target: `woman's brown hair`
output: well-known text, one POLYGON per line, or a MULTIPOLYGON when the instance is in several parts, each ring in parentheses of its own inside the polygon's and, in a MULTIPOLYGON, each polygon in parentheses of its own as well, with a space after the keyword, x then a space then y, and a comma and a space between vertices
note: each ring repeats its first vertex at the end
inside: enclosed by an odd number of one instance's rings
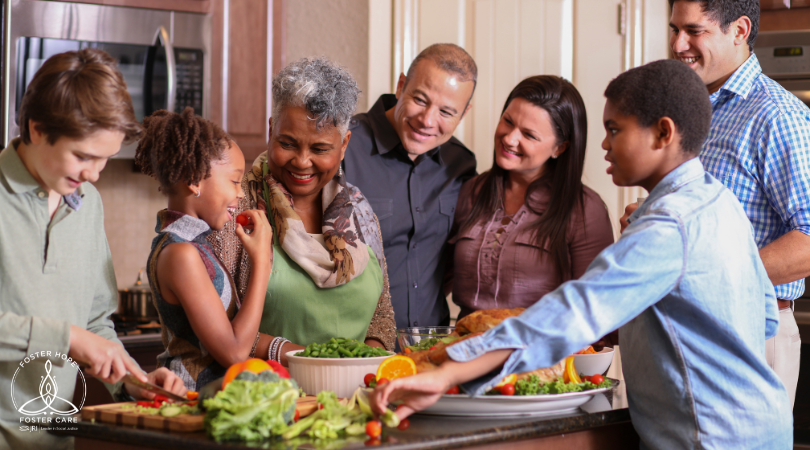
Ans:
POLYGON ((144 123, 145 131, 136 149, 135 164, 144 174, 155 177, 161 183, 161 189, 164 193, 171 194, 176 183, 196 184, 211 175, 211 162, 222 160, 226 150, 233 142, 232 138, 213 122, 195 115, 192 108, 186 107, 181 114, 160 110, 145 118, 144 123))
MULTIPOLYGON (((522 98, 549 113, 558 144, 566 144, 567 148, 557 159, 548 159, 546 173, 528 186, 525 199, 526 208, 541 217, 529 226, 539 247, 547 248, 562 277, 571 277, 571 267, 567 250, 566 235, 574 208, 578 208, 583 212, 583 191, 582 176, 587 138, 587 121, 584 103, 578 91, 570 82, 555 76, 533 76, 522 81, 511 91, 504 105, 504 112, 514 98, 522 98), (532 201, 532 194, 549 180, 551 185, 550 203, 543 214, 532 201)), ((494 159, 491 169, 480 176, 473 187, 474 198, 471 212, 460 228, 466 230, 483 220, 488 220, 496 210, 503 207, 508 172, 500 167, 494 159)))
POLYGON ((125 137, 124 142, 131 142, 138 137, 142 129, 135 116, 131 99, 126 84, 114 58, 102 50, 89 48, 55 55, 48 59, 36 73, 27 88, 20 105, 19 114, 20 135, 23 143, 31 144, 29 125, 30 120, 36 122, 38 131, 45 134, 49 143, 53 144, 60 138, 82 139, 102 129, 122 132, 125 137))

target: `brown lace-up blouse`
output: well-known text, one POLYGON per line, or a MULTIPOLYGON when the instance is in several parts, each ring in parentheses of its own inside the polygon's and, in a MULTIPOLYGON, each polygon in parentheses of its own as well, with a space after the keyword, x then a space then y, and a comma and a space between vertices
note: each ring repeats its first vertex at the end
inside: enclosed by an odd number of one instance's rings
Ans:
MULTIPOLYGON (((566 281, 580 277, 599 253, 614 242, 612 227, 607 209, 599 195, 589 188, 584 186, 584 217, 579 207, 574 210, 567 234, 569 260, 571 264, 571 274, 568 278, 558 271, 547 250, 538 246, 529 226, 541 217, 528 209, 525 204, 513 215, 507 217, 500 208, 487 220, 480 221, 471 228, 459 232, 457 228, 464 222, 472 209, 473 196, 472 189, 477 177, 463 184, 455 213, 456 230, 451 236, 448 258, 452 260, 452 286, 453 300, 461 309, 459 318, 480 309, 528 307, 566 281)), ((542 212, 549 203, 552 187, 547 183, 531 195, 542 212)))

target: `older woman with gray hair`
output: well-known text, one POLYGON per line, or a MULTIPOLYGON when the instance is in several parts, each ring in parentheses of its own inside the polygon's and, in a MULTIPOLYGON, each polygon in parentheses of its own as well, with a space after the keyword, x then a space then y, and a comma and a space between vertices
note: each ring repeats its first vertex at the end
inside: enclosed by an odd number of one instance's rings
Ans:
MULTIPOLYGON (((268 149, 258 157, 241 183, 246 197, 240 201, 239 210, 256 209, 265 211, 274 230, 273 263, 256 348, 268 350, 268 357, 286 365, 285 353, 314 342, 326 342, 332 337, 358 339, 369 345, 394 349, 395 321, 388 288, 388 279, 379 225, 369 203, 357 188, 347 183, 340 168, 351 134, 347 127, 355 109, 359 92, 356 82, 346 70, 325 58, 305 59, 290 64, 274 77, 272 88, 273 112, 270 120, 268 149)), ((230 223, 226 228, 208 237, 235 280, 241 294, 247 288, 251 264, 234 231, 234 224, 230 223)))

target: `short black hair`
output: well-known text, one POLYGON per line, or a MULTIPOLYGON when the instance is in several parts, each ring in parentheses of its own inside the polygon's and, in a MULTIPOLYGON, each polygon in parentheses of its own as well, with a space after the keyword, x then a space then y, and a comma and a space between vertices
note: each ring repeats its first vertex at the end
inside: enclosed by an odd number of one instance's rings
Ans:
POLYGON ((743 16, 747 16, 751 21, 751 31, 747 41, 749 47, 749 51, 753 51, 754 45, 758 32, 760 13, 760 9, 759 0, 668 0, 671 9, 676 1, 697 2, 701 4, 703 12, 708 14, 713 21, 719 24, 723 33, 728 32, 730 24, 743 16))
POLYGON ((650 127, 663 117, 669 117, 674 123, 681 136, 681 147, 684 151, 695 155, 699 154, 703 142, 708 134, 711 120, 711 105, 707 88, 698 75, 688 65, 676 60, 660 60, 627 71, 610 82, 604 94, 608 101, 623 115, 634 116, 642 127, 650 127))

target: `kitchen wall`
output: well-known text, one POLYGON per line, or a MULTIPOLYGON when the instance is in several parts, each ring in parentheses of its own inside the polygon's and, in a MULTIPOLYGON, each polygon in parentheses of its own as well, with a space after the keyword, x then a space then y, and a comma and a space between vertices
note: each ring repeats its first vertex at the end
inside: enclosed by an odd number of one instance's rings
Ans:
POLYGON ((358 100, 358 112, 365 112, 367 103, 369 52, 369 2, 364 0, 308 0, 306 1, 287 1, 286 38, 287 45, 286 60, 288 64, 303 57, 324 56, 346 67, 355 78, 362 92, 358 100))
MULTIPOLYGON (((302 57, 324 55, 343 65, 355 76, 362 93, 358 102, 358 112, 364 112, 381 92, 390 83, 369 83, 370 69, 369 48, 374 45, 369 37, 369 28, 379 26, 381 22, 390 29, 390 4, 385 8, 387 2, 375 0, 325 0, 285 1, 281 0, 273 12, 282 14, 283 27, 279 30, 284 36, 274 36, 282 45, 274 46, 288 64, 302 57), (372 17, 376 18, 375 24, 369 24, 372 17), (367 93, 370 88, 374 92, 370 97, 367 93)), ((150 177, 132 171, 132 160, 116 160, 109 162, 95 185, 101 194, 105 211, 105 228, 109 242, 119 289, 134 284, 139 269, 145 266, 153 238, 157 211, 166 207, 166 199, 158 190, 158 183, 150 177)), ((229 116, 227 131, 240 130, 238 107, 229 116)), ((386 59, 385 48, 377 52, 377 57, 386 59)), ((221 89, 215 88, 211 95, 220 95, 221 89)), ((232 14, 236 14, 236 3, 231 3, 232 14)), ((385 66, 383 78, 388 78, 388 73, 385 66)), ((386 35, 384 40, 390 43, 390 36, 386 35)), ((216 120, 221 120, 221 114, 216 114, 216 120)), ((215 60, 213 70, 218 70, 215 60)))
POLYGON ((132 171, 133 159, 114 159, 109 161, 95 185, 101 194, 105 216, 105 228, 111 251, 117 281, 119 288, 125 288, 135 283, 139 268, 145 267, 152 240, 155 236, 156 213, 166 207, 166 199, 158 190, 159 183, 152 178, 132 171))

